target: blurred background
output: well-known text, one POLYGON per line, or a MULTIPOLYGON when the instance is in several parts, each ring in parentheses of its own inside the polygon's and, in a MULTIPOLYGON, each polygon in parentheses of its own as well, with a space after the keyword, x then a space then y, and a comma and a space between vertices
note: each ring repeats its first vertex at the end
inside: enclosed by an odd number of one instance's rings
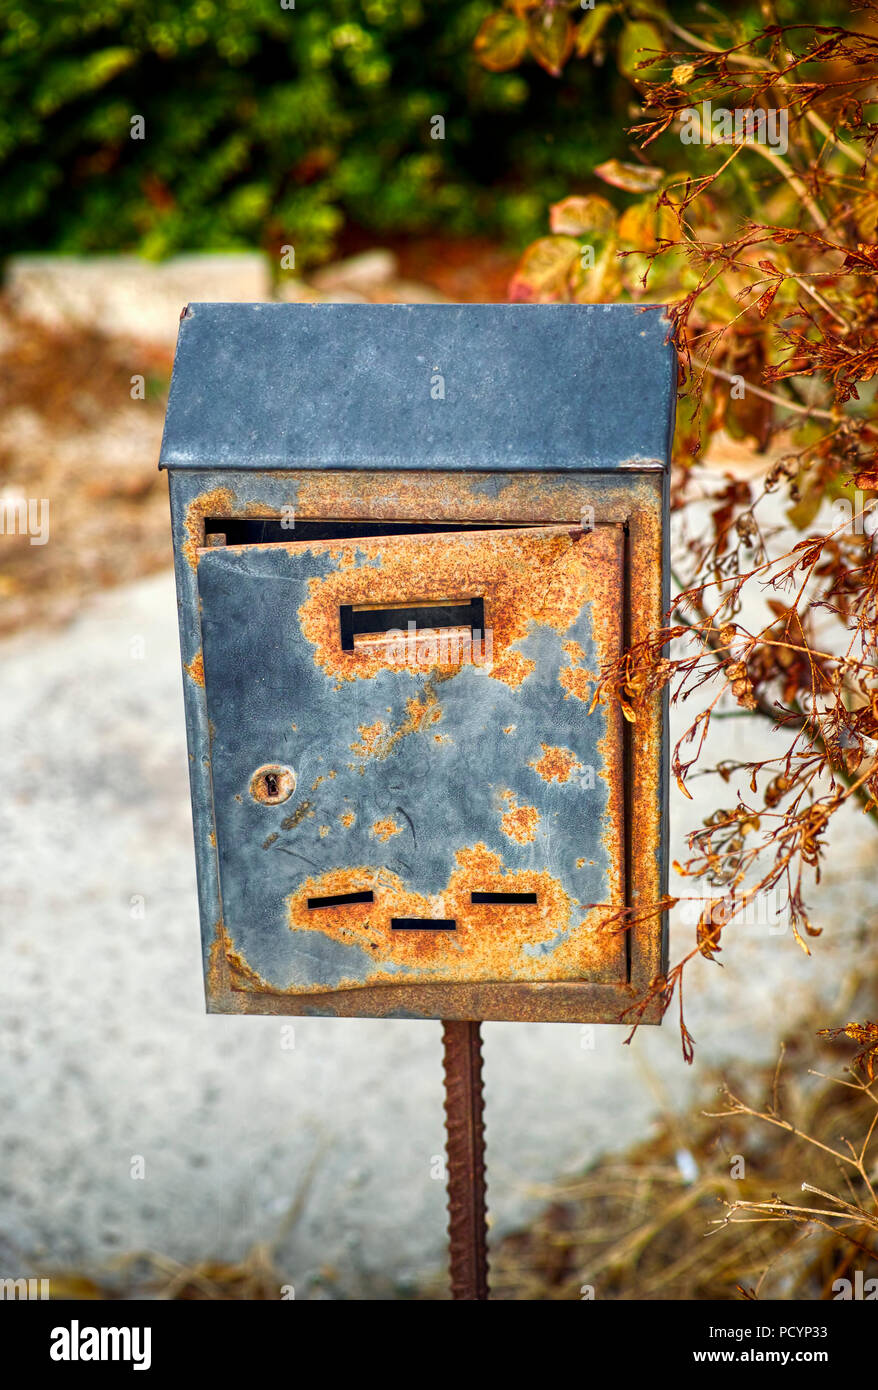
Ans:
MULTIPOLYGON (((597 166, 629 159, 642 51, 668 34, 659 5, 507 5, 504 15, 550 15, 526 54, 514 32, 485 26, 498 9, 490 0, 183 0, 153 4, 130 0, 0 0, 0 225, 4 260, 0 321, 0 497, 9 515, 23 498, 46 502, 49 534, 0 534, 0 724, 8 790, 0 805, 0 1277, 51 1276, 55 1296, 265 1297, 444 1298, 444 1148, 439 1024, 296 1019, 293 1047, 279 1020, 204 1016, 166 479, 156 465, 178 318, 187 300, 503 301, 525 249, 548 231, 549 205, 571 195, 608 195, 621 215, 643 192, 596 176, 597 166), (552 15, 575 11, 579 62, 567 62, 552 15)), ((721 1076, 762 1098, 785 1043, 791 1096, 821 1135, 836 1125, 836 1096, 810 1074, 842 1070, 851 1048, 815 1037, 817 1027, 842 1024, 873 996, 876 895, 871 842, 852 811, 828 872, 810 900, 825 932, 807 957, 773 917, 743 927, 719 964, 700 958, 687 981, 687 1022, 698 1043, 693 1067, 684 1065, 675 1017, 626 1041, 623 1027, 485 1025, 488 1163, 495 1291, 499 1297, 707 1297, 734 1297, 770 1269, 774 1297, 821 1297, 833 1256, 801 1257, 790 1237, 723 1230, 705 1255, 704 1232, 743 1187, 731 1169, 743 1154, 751 1197, 801 1185, 811 1160, 750 1116, 713 1121, 721 1076)), ((778 456, 744 431, 718 430, 698 462, 705 479, 762 476, 778 456)), ((708 778, 690 802, 672 802, 672 857, 685 858, 684 836, 716 803, 708 778)), ((724 5, 745 31, 772 18, 814 20, 811 5, 724 5)), ((756 715, 734 726, 741 747, 769 747, 771 727, 756 715)), ((710 6, 674 3, 674 22, 700 33, 710 6)), ((672 958, 688 947, 693 924, 673 915, 672 958)), ((819 18, 829 24, 848 8, 825 2, 819 18)), ((600 299, 628 293, 609 280, 600 299)))

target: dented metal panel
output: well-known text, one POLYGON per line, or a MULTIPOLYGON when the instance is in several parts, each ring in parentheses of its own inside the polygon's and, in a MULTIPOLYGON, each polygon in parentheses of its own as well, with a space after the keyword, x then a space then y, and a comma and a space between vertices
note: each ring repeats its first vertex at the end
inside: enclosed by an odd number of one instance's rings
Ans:
POLYGON ((198 555, 204 666, 227 955, 242 985, 260 990, 308 993, 410 981, 625 980, 626 940, 612 914, 623 905, 625 888, 622 786, 622 721, 616 707, 589 709, 594 678, 621 649, 624 534, 620 525, 587 531, 570 527, 451 533, 203 550, 198 555), (456 627, 386 631, 384 608, 396 618, 406 605, 442 602, 482 599, 486 629, 475 634, 456 627), (339 612, 349 605, 385 631, 355 637, 352 651, 343 649, 339 612))
MULTIPOLYGON (((628 958, 627 982, 600 983, 587 981, 400 983, 298 994, 260 990, 248 968, 239 968, 226 931, 220 887, 198 579, 209 519, 294 516, 299 522, 334 516, 352 524, 367 519, 532 525, 575 524, 591 508, 597 526, 614 525, 625 535, 623 614, 629 642, 638 640, 659 623, 666 604, 666 571, 656 562, 662 548, 662 517, 667 504, 665 476, 419 473, 415 470, 390 476, 374 472, 240 473, 172 472, 171 497, 199 894, 208 1008, 221 1012, 397 1017, 618 1021, 650 980, 665 967, 665 925, 663 913, 634 923, 624 934, 628 958)), ((623 729, 623 762, 606 764, 623 789, 626 809, 627 900, 630 905, 655 903, 663 891, 667 872, 661 828, 667 775, 662 734, 664 700, 656 698, 651 716, 623 729)), ((651 1006, 643 1021, 659 1021, 651 1006)))

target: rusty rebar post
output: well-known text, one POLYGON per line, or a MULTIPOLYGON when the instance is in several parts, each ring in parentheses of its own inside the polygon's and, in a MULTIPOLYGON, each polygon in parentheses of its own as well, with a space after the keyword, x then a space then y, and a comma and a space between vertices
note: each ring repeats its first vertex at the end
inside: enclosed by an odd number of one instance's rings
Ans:
POLYGON ((447 1143, 447 1186, 449 1219, 450 1275, 452 1298, 456 1300, 488 1300, 488 1289, 485 1154, 480 1026, 478 1022, 443 1021, 443 1033, 447 1143))

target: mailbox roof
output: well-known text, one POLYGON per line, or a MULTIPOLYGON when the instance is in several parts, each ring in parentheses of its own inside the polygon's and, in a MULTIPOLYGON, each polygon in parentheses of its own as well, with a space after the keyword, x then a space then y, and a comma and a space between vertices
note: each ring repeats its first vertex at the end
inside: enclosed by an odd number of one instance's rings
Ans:
POLYGON ((182 314, 159 466, 186 469, 275 470, 317 468, 540 470, 651 470, 668 466, 676 387, 676 356, 668 338, 670 325, 661 305, 402 305, 194 303, 182 314))

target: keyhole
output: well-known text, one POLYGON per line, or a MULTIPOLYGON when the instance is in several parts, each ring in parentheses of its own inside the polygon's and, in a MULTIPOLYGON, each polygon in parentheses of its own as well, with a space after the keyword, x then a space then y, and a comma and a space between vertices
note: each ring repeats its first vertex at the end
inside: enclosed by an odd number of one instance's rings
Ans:
POLYGON ((290 797, 295 789, 297 779, 296 773, 292 768, 279 764, 265 764, 255 770, 250 781, 249 791, 254 800, 265 805, 279 805, 290 797))

